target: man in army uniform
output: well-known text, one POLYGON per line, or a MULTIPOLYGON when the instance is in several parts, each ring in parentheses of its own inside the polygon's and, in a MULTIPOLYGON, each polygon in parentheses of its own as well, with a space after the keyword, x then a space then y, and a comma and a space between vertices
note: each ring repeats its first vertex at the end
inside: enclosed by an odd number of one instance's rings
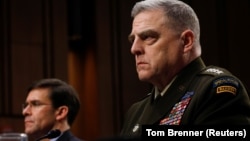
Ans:
POLYGON ((140 80, 151 83, 154 87, 151 93, 145 98, 131 106, 127 113, 121 133, 122 136, 136 136, 140 135, 142 125, 250 125, 250 102, 248 93, 245 87, 240 80, 224 68, 213 66, 206 66, 201 57, 200 32, 199 20, 191 7, 181 1, 175 0, 147 0, 136 3, 131 12, 133 19, 132 30, 128 38, 132 44, 131 52, 135 57, 137 73, 140 80))

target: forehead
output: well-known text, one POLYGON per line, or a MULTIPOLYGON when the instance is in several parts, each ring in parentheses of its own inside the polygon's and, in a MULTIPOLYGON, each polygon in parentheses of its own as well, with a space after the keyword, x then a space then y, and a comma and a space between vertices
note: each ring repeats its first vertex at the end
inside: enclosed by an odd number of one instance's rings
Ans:
POLYGON ((49 96, 49 89, 45 88, 37 88, 39 89, 34 89, 29 92, 26 100, 27 102, 30 101, 38 100, 39 101, 50 101, 49 96))
POLYGON ((133 28, 140 29, 150 28, 155 27, 159 27, 166 26, 166 19, 162 10, 149 10, 147 11, 143 11, 137 15, 135 17, 133 21, 133 28))

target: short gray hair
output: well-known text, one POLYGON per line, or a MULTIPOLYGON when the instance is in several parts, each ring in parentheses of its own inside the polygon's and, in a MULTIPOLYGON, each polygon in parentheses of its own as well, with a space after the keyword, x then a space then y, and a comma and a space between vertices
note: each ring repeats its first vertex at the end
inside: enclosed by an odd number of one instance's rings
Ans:
POLYGON ((138 14, 141 12, 146 11, 154 10, 156 9, 160 9, 164 11, 166 16, 166 22, 170 28, 180 33, 182 33, 184 30, 189 29, 193 31, 195 35, 195 43, 201 44, 199 43, 200 37, 200 29, 199 20, 196 14, 192 8, 187 4, 181 1, 177 0, 142 0, 144 1, 137 2, 134 6, 131 12, 131 17, 133 18, 138 14))

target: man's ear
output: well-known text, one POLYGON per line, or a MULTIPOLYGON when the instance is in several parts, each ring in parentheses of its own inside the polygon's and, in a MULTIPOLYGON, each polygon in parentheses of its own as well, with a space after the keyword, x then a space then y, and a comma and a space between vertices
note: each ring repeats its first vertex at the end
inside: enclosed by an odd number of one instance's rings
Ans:
POLYGON ((59 120, 66 118, 68 113, 68 107, 66 106, 59 106, 61 107, 57 108, 56 113, 56 119, 59 120))
POLYGON ((183 45, 184 49, 183 47, 184 50, 182 51, 186 52, 190 51, 193 47, 194 41, 194 35, 193 31, 189 30, 185 30, 183 33, 182 31, 181 38, 183 45))

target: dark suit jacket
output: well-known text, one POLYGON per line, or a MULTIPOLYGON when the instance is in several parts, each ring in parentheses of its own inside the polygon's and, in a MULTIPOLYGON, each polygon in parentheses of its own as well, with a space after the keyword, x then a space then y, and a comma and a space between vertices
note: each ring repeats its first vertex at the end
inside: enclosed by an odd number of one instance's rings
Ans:
POLYGON ((58 141, 83 141, 83 140, 78 138, 71 133, 70 130, 68 130, 64 132, 63 133, 57 140, 58 141))
POLYGON ((151 94, 145 98, 131 106, 126 115, 122 131, 120 135, 123 136, 139 136, 141 133, 141 125, 157 125, 164 119, 170 116, 170 113, 176 103, 180 103, 183 96, 187 93, 194 93, 184 112, 178 125, 233 125, 231 124, 240 125, 244 124, 250 125, 250 103, 247 91, 239 79, 238 79, 225 69, 213 66, 206 67, 201 58, 198 58, 181 71, 181 72, 174 81, 162 98, 158 100, 154 100, 154 90, 152 90, 151 94))

